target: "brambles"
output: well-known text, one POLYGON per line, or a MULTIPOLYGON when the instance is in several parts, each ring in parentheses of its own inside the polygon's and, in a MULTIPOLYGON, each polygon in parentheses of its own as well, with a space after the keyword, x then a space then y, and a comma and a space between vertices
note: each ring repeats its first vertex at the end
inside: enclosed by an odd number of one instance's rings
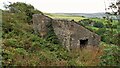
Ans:
POLYGON ((120 66, 120 47, 113 45, 105 45, 104 53, 100 58, 101 60, 100 65, 105 66, 120 66))

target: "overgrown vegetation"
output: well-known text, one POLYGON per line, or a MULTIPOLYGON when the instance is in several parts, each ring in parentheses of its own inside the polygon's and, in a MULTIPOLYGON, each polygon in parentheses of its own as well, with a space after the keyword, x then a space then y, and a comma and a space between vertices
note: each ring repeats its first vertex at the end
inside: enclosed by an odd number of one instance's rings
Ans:
POLYGON ((104 66, 108 65, 106 66, 112 66, 110 65, 116 66, 120 66, 120 47, 113 45, 106 45, 108 44, 105 45, 103 44, 105 48, 104 51, 104 56, 103 54, 100 58, 101 60, 100 65, 104 66))
POLYGON ((51 42, 52 43, 56 44, 60 44, 60 43, 57 37, 54 32, 54 30, 52 26, 52 22, 51 24, 52 21, 46 25, 48 29, 48 33, 46 37, 46 40, 51 42))
MULTIPOLYGON (((113 21, 109 20, 105 19, 106 18, 101 19, 97 18, 91 18, 87 19, 79 19, 80 21, 79 20, 80 25, 81 25, 94 32, 101 36, 101 41, 105 43, 101 43, 100 47, 100 51, 99 49, 97 50, 101 52, 100 53, 96 53, 100 56, 99 62, 97 59, 98 63, 97 65, 102 66, 120 66, 119 63, 120 65, 120 57, 119 59, 120 49, 119 51, 120 47, 119 48, 120 44, 120 38, 119 33, 120 35, 119 22, 116 20, 111 20, 113 21)), ((65 19, 67 19, 66 17, 65 19)))
MULTIPOLYGON (((50 23, 46 26, 49 27, 49 31, 48 36, 44 39, 35 34, 32 25, 32 15, 36 13, 43 14, 43 13, 37 10, 31 5, 30 5, 23 3, 19 2, 8 5, 7 4, 7 8, 10 10, 3 10, 2 14, 3 14, 2 28, 2 32, 1 30, 3 40, 2 41, 2 55, 3 57, 2 62, 3 66, 47 66, 45 65, 50 66, 88 66, 105 65, 103 66, 110 65, 108 66, 119 65, 120 63, 120 50, 119 46, 117 46, 113 45, 115 42, 115 44, 119 45, 119 43, 118 43, 120 40, 114 40, 115 39, 118 38, 119 34, 118 33, 120 32, 119 29, 115 27, 113 30, 113 37, 116 36, 113 40, 110 36, 107 36, 107 31, 110 31, 110 29, 104 25, 106 25, 106 20, 96 19, 83 20, 84 24, 83 23, 81 24, 88 28, 100 35, 102 37, 102 41, 105 42, 103 45, 103 43, 101 44, 97 47, 93 47, 89 46, 81 50, 68 52, 67 50, 62 47, 54 33, 53 28, 50 23), (112 43, 112 45, 111 45, 105 44, 106 42, 107 44, 108 40, 111 40, 112 43), (93 22, 94 25, 91 25, 90 21, 93 22), (113 42, 114 41, 114 43, 113 42)), ((80 17, 75 18, 78 20, 80 17)), ((71 19, 72 19, 72 17, 68 17, 71 19)), ((85 19, 87 18, 83 18, 81 19, 85 19)), ((64 15, 65 19, 67 16, 65 17, 64 15)), ((113 24, 116 25, 118 24, 113 24)))
MULTIPOLYGON (((46 39, 41 38, 37 35, 34 34, 34 29, 33 31, 32 23, 28 23, 30 22, 26 18, 30 16, 28 16, 25 14, 23 14, 27 12, 21 10, 22 12, 10 11, 11 9, 7 11, 5 10, 3 10, 3 21, 2 28, 3 26, 2 35, 3 40, 2 45, 3 45, 2 48, 3 48, 2 51, 3 60, 2 61, 3 66, 47 66, 45 65, 51 66, 55 65, 62 66, 80 65, 84 65, 83 63, 79 63, 76 61, 78 61, 77 59, 79 55, 77 52, 71 53, 69 52, 60 45, 56 39, 55 35, 51 26, 51 24, 48 25, 50 28, 49 32, 51 32, 46 39)), ((21 6, 14 8, 17 10, 19 8, 25 8, 30 5, 28 5, 23 3, 19 3, 18 1, 17 5, 15 3, 10 5, 16 5, 14 6, 23 5, 27 5, 25 6, 21 6)), ((37 10, 31 9, 30 13, 31 15, 32 11, 36 11, 37 10)), ((84 59, 84 60, 88 61, 85 59, 84 59)), ((10 8, 13 6, 9 7, 10 8)), ((29 9, 28 7, 27 9, 29 9)), ((40 13, 41 15, 41 12, 40 13)), ((31 17, 30 18, 31 20, 31 17)))

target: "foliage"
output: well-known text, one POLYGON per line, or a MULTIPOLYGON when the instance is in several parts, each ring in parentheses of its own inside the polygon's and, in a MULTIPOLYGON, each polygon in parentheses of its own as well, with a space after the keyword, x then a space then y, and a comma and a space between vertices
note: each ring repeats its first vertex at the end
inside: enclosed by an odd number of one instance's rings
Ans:
POLYGON ((17 3, 13 3, 9 5, 7 5, 7 8, 9 8, 9 11, 13 13, 19 13, 23 14, 26 18, 27 22, 30 22, 32 18, 33 13, 34 14, 38 14, 36 13, 40 14, 44 14, 42 12, 35 9, 32 5, 20 2, 15 2, 17 3))
MULTIPOLYGON (((99 58, 98 58, 102 53, 102 48, 96 47, 92 48, 88 47, 88 49, 79 50, 75 52, 69 52, 65 49, 59 43, 58 39, 55 34, 53 30, 53 26, 52 28, 50 23, 46 26, 49 27, 49 32, 46 38, 47 39, 40 38, 38 35, 34 34, 33 27, 32 28, 33 23, 29 24, 29 22, 33 13, 38 13, 41 11, 36 10, 30 5, 23 3, 18 2, 16 3, 10 4, 8 8, 10 9, 8 10, 3 10, 3 21, 2 28, 3 26, 2 36, 3 40, 2 45, 2 54, 3 58, 2 62, 3 66, 42 66, 56 66, 54 65, 61 66, 80 66, 89 65, 89 66, 93 65, 97 65, 99 62, 99 58), (14 6, 14 10, 13 8, 14 6)), ((120 55, 118 54, 119 52, 118 47, 112 47, 112 50, 111 49, 106 53, 102 56, 106 55, 107 57, 108 58, 102 58, 101 56, 101 59, 105 59, 106 61, 111 61, 111 60, 109 60, 107 55, 108 54, 110 53, 110 55, 120 55), (112 54, 109 52, 113 51, 112 52, 112 54)), ((103 37, 106 41, 111 38, 110 37, 106 38, 107 36, 103 34, 104 32, 105 34, 108 29, 98 28, 90 26, 94 29, 90 29, 92 30, 98 32, 99 35, 104 35, 103 37)), ((61 18, 65 18, 67 17, 67 19, 70 18, 70 19, 75 18, 77 21, 81 19, 81 17, 72 17, 64 16, 64 17, 61 18)), ((112 56, 112 60, 116 65, 118 61, 115 59, 115 61, 113 61, 114 58, 120 59, 119 58, 119 56, 114 57, 112 56)), ((114 35, 118 37, 119 33, 118 35, 114 35)), ((113 64, 114 63, 109 63, 109 64, 113 64)), ((111 48, 109 45, 108 49, 109 47, 111 48)), ((101 60, 101 63, 103 62, 101 60)))
POLYGON ((119 46, 120 46, 120 33, 116 34, 113 36, 113 39, 114 41, 113 40, 114 44, 115 44, 119 46))
POLYGON ((79 22, 86 26, 91 25, 89 24, 93 23, 93 21, 89 19, 84 19, 80 21, 79 22))
MULTIPOLYGON (((116 36, 114 36, 115 35, 113 30, 114 28, 118 28, 119 29, 118 27, 120 26, 120 6, 119 5, 120 5, 120 1, 119 0, 118 1, 114 1, 114 2, 113 1, 110 4, 108 8, 105 7, 106 10, 112 10, 112 12, 108 12, 106 11, 106 14, 107 14, 106 19, 108 24, 105 26, 110 29, 108 35, 109 37, 112 37, 110 38, 111 40, 110 41, 112 41, 113 44, 116 44, 119 45, 118 41, 119 41, 119 35, 117 35, 118 37, 117 39, 116 36), (115 16, 115 17, 118 22, 117 25, 113 25, 114 22, 113 21, 112 17, 111 16, 115 16), (116 43, 115 41, 117 41, 116 43), (116 10, 116 11, 115 11, 116 10), (114 37, 115 37, 115 38, 114 37)), ((119 32, 118 33, 119 34, 119 32)), ((111 43, 111 42, 109 44, 111 43)))
POLYGON ((104 27, 103 23, 99 22, 95 22, 93 26, 99 28, 103 28, 104 27))
POLYGON ((54 32, 54 30, 52 26, 52 23, 51 22, 46 25, 48 29, 48 33, 46 37, 46 40, 51 42, 52 43, 56 44, 60 44, 59 40, 54 32))
POLYGON ((108 65, 106 66, 120 66, 120 47, 113 45, 106 45, 106 48, 104 49, 104 53, 100 58, 101 60, 100 65, 104 66, 108 65))
POLYGON ((89 19, 84 19, 80 21, 79 22, 85 26, 91 26, 99 28, 103 28, 104 26, 104 24, 102 22, 96 21, 89 19))
MULTIPOLYGON (((3 10, 3 26, 2 36, 3 40, 2 44, 3 44, 2 54, 3 58, 2 65, 5 66, 30 66, 51 65, 68 65, 68 64, 67 62, 71 61, 71 59, 74 60, 74 58, 71 58, 69 52, 65 49, 59 44, 57 43, 59 42, 53 31, 53 27, 51 27, 51 24, 48 24, 49 30, 48 37, 45 39, 41 38, 37 35, 35 35, 32 26, 34 24, 29 24, 27 20, 27 15, 29 18, 29 15, 24 14, 28 9, 28 5, 23 3, 14 3, 9 6, 9 9, 10 8, 8 11, 6 9, 5 11, 3 10), (18 12, 14 10, 14 12, 10 7, 12 7, 13 6, 21 11, 23 12, 18 12), (12 11, 13 12, 7 12, 10 11, 12 11)), ((33 8, 32 6, 30 12, 30 13, 33 8)), ((73 65, 74 64, 70 64, 69 65, 73 65)), ((28 11, 27 13, 29 13, 28 11)))
MULTIPOLYGON (((107 41, 108 44, 116 44, 120 45, 116 42, 114 42, 120 39, 116 38, 115 37, 115 36, 113 35, 118 34, 114 31, 115 27, 112 23, 113 23, 113 20, 109 19, 107 21, 109 30, 108 31, 106 34, 107 36, 105 37, 110 40, 107 41), (107 37, 108 37, 109 38, 107 38, 107 37)), ((118 33, 119 33, 119 32, 118 31, 118 33)), ((119 36, 118 35, 118 37, 119 37, 119 36)))
POLYGON ((95 32, 99 35, 102 35, 106 33, 107 30, 104 28, 100 28, 95 32))

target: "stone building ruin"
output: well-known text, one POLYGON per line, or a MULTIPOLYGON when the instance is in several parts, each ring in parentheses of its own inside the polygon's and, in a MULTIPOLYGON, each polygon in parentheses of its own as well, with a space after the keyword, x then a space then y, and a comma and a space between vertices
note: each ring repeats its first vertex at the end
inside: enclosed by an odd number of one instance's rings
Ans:
POLYGON ((42 37, 46 36, 47 32, 48 32, 48 28, 45 26, 50 23, 51 23, 54 30, 54 32, 58 38, 60 42, 61 42, 63 46, 69 49, 74 49, 78 48, 78 49, 85 46, 90 45, 96 46, 99 45, 100 40, 100 36, 99 36, 95 33, 89 30, 78 23, 72 20, 73 21, 65 20, 57 19, 53 19, 44 15, 36 14, 34 14, 33 17, 33 25, 35 32, 38 32, 42 37))

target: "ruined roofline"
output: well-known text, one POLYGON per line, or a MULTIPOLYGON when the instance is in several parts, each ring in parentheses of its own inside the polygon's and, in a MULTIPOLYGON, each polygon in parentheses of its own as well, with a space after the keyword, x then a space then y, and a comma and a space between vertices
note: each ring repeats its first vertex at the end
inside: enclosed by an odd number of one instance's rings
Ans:
POLYGON ((81 24, 73 20, 61 19, 57 18, 59 19, 53 19, 53 20, 65 22, 71 22, 81 26, 82 27, 95 34, 99 36, 99 35, 88 28, 81 24))
POLYGON ((60 19, 58 18, 54 19, 50 17, 43 14, 33 14, 36 15, 43 15, 48 18, 52 20, 57 21, 67 22, 71 22, 76 23, 76 24, 81 26, 91 32, 99 36, 99 35, 94 32, 83 25, 75 21, 74 22, 74 18, 73 20, 64 19, 60 19))

